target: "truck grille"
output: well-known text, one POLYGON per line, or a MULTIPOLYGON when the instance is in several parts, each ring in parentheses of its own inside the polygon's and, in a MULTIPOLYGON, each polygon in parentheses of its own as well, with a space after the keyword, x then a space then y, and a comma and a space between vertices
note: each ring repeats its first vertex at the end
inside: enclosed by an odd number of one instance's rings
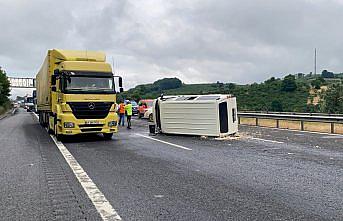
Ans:
POLYGON ((108 114, 111 107, 114 102, 67 102, 67 103, 71 108, 74 115, 77 119, 101 119, 105 118, 108 114))
POLYGON ((99 132, 103 129, 101 128, 81 128, 81 130, 80 128, 81 132, 99 132))

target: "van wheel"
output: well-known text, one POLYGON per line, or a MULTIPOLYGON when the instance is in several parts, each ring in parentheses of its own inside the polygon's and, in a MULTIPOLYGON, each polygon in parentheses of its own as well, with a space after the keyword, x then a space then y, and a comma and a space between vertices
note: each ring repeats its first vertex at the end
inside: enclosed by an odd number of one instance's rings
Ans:
POLYGON ((153 119, 153 114, 150 114, 149 117, 149 121, 151 121, 152 123, 153 119))
POLYGON ((106 140, 110 140, 112 138, 113 134, 114 133, 103 133, 103 135, 106 140))

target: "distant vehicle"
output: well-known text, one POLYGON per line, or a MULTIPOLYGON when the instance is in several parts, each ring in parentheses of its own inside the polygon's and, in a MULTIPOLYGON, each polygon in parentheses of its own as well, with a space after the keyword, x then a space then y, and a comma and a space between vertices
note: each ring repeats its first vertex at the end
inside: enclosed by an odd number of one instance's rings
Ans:
POLYGON ((144 100, 140 100, 138 104, 139 105, 138 110, 138 117, 140 118, 144 117, 144 115, 148 108, 153 106, 153 100, 151 99, 142 99, 144 100))
POLYGON ((24 107, 27 111, 28 112, 33 111, 34 109, 34 98, 32 97, 26 96, 24 99, 24 107))
POLYGON ((14 102, 13 105, 14 108, 19 108, 20 106, 21 105, 17 102, 14 102))
POLYGON ((133 115, 137 115, 138 113, 138 105, 136 101, 131 101, 133 111, 133 115))
MULTIPOLYGON (((132 100, 130 100, 130 101, 132 105, 132 113, 133 115, 137 115, 138 113, 138 105, 136 101, 132 100)), ((125 106, 129 100, 125 100, 124 102, 125 106)))
POLYGON ((34 106, 33 110, 36 114, 37 112, 37 95, 36 90, 33 90, 32 94, 34 106))
POLYGON ((150 107, 148 108, 147 108, 144 114, 143 118, 145 118, 152 122, 153 120, 153 109, 154 108, 150 107))

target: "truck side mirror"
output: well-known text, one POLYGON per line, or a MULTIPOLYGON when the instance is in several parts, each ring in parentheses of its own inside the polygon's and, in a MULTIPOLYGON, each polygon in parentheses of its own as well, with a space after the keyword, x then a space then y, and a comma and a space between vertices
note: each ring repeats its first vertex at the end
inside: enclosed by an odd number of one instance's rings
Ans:
POLYGON ((123 87, 122 84, 122 77, 119 77, 119 87, 122 88, 123 87))
POLYGON ((56 85, 56 77, 57 76, 53 75, 51 77, 51 85, 56 85))
POLYGON ((124 92, 124 90, 121 86, 120 89, 120 93, 124 92))

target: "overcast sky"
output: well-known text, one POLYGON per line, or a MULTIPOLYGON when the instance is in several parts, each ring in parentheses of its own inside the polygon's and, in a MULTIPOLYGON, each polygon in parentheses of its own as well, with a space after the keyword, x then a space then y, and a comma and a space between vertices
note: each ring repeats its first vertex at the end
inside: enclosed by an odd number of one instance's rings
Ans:
POLYGON ((123 76, 126 89, 137 84, 152 82, 163 77, 177 77, 186 83, 213 82, 219 81, 223 82, 250 83, 262 81, 272 76, 282 77, 285 73, 309 72, 313 70, 313 59, 314 47, 318 48, 318 70, 327 69, 336 72, 343 72, 343 31, 342 24, 343 0, 169 0, 96 0, 80 0, 76 1, 62 0, 57 1, 37 0, 0 0, 0 65, 12 76, 35 76, 48 50, 54 48, 106 51, 108 63, 114 60, 116 72, 123 76))

